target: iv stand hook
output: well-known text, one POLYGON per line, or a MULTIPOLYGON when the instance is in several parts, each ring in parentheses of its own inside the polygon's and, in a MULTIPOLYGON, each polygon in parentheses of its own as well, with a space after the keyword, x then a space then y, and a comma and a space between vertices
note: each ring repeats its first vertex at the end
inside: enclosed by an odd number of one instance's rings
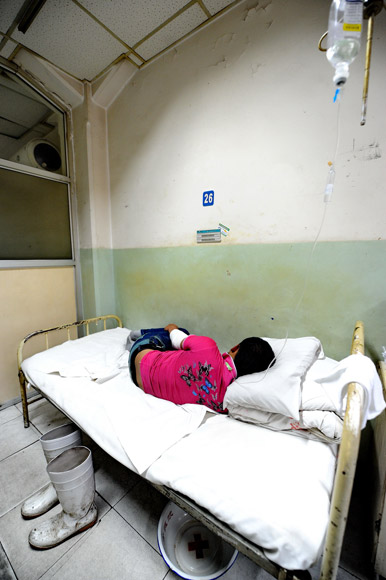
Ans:
POLYGON ((326 52, 327 50, 326 48, 322 47, 322 43, 325 38, 327 37, 328 33, 328 31, 326 31, 322 36, 319 41, 318 45, 318 49, 323 52, 326 52))

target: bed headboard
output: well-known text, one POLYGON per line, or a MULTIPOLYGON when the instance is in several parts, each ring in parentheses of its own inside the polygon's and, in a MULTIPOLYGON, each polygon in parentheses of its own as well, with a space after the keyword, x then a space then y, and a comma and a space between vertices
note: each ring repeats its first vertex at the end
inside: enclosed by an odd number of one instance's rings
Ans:
POLYGON ((90 330, 96 332, 106 330, 108 326, 122 327, 122 321, 117 315, 104 315, 54 327, 35 331, 25 336, 18 346, 17 355, 18 373, 20 385, 24 422, 25 427, 29 427, 28 408, 28 404, 26 390, 26 382, 24 374, 21 368, 23 360, 23 350, 26 343, 34 337, 44 336, 45 342, 45 349, 50 348, 50 337, 54 336, 62 331, 66 331, 67 335, 67 340, 74 338, 78 338, 79 332, 85 331, 86 335, 90 335, 90 330), (70 332, 76 330, 76 336, 72 337, 70 332))

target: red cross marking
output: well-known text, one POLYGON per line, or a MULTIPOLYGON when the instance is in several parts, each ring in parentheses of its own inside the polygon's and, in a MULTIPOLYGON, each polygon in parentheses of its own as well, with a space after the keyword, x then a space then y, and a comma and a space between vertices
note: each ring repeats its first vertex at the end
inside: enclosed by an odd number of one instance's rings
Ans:
POLYGON ((209 547, 209 543, 208 541, 201 538, 201 534, 194 534, 194 541, 188 543, 188 550, 191 551, 196 551, 196 559, 204 558, 204 549, 208 549, 209 547))

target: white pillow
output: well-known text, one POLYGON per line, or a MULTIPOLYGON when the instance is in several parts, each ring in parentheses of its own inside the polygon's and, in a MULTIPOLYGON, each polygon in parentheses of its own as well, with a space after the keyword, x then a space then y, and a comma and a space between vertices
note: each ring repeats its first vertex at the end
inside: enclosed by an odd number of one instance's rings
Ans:
POLYGON ((318 358, 323 351, 320 341, 314 336, 294 339, 277 339, 265 338, 272 348, 277 359, 274 365, 267 371, 239 377, 228 387, 224 400, 224 407, 230 411, 233 405, 260 409, 267 412, 278 413, 299 420, 299 410, 301 399, 301 388, 304 377, 310 367, 318 358))
MULTIPOLYGON (((91 357, 95 357, 99 356, 110 359, 116 359, 125 352, 126 343, 130 330, 118 327, 113 329, 97 332, 81 338, 67 341, 31 356, 22 362, 22 367, 25 372, 29 370, 37 370, 46 373, 50 373, 60 371, 63 367, 76 364, 91 357)), ((128 352, 126 356, 128 359, 128 352)))

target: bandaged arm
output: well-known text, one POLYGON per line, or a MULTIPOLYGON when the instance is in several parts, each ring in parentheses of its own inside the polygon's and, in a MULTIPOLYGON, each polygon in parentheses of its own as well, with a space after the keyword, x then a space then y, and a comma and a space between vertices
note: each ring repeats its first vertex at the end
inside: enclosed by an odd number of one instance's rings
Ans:
POLYGON ((177 349, 181 349, 182 348, 182 344, 185 339, 188 335, 179 329, 173 329, 170 333, 170 337, 173 348, 177 349))

